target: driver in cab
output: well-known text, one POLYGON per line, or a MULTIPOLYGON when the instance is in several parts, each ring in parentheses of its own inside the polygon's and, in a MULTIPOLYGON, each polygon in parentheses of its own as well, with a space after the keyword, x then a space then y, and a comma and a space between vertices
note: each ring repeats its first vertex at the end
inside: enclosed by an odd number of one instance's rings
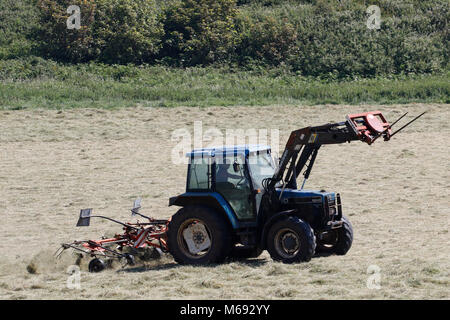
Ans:
MULTIPOLYGON (((234 184, 232 180, 234 180, 233 179, 238 181, 242 179, 242 175, 239 174, 239 175, 231 173, 230 170, 231 164, 227 163, 223 163, 225 164, 220 164, 218 165, 218 169, 216 173, 216 181, 219 182, 230 182, 234 184)), ((235 172, 239 170, 239 164, 235 163, 233 165, 233 171, 235 172)))

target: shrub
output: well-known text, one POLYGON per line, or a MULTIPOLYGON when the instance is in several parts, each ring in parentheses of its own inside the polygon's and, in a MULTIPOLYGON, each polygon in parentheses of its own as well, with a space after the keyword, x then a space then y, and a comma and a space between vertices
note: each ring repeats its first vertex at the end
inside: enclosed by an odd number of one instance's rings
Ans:
POLYGON ((37 3, 40 14, 39 24, 37 28, 37 35, 40 42, 40 46, 41 54, 45 57, 62 61, 77 62, 84 62, 96 57, 97 53, 94 43, 94 39, 93 24, 96 5, 95 1, 71 0, 38 0, 37 3), (67 10, 70 5, 78 5, 81 10, 81 27, 79 30, 75 29, 68 29, 66 22, 70 15, 67 10))
POLYGON ((84 62, 94 59, 110 63, 127 63, 131 62, 138 63, 149 61, 159 51, 162 29, 158 17, 158 13, 154 0, 37 0, 40 12, 40 25, 38 33, 41 44, 42 55, 61 61, 76 62, 84 62), (81 26, 80 30, 67 28, 66 22, 69 15, 66 11, 70 5, 78 5, 81 10, 81 26))
POLYGON ((94 61, 112 64, 152 64, 160 62, 178 66, 204 65, 213 64, 240 66, 262 70, 269 66, 282 66, 281 69, 307 76, 335 79, 385 76, 395 74, 434 73, 447 70, 450 48, 448 21, 450 17, 448 0, 384 0, 376 2, 363 0, 104 0, 0 0, 0 59, 20 58, 34 55, 71 63, 94 61), (369 30, 366 26, 368 5, 374 3, 380 6, 382 23, 380 30, 369 30), (79 5, 82 11, 81 30, 68 30, 65 23, 69 15, 66 11, 69 5, 79 5))
POLYGON ((166 58, 172 58, 172 62, 181 65, 187 65, 206 64, 218 61, 223 61, 227 59, 234 48, 235 34, 234 18, 236 13, 236 5, 234 0, 187 0, 179 1, 175 0, 170 2, 165 9, 164 28, 165 32, 164 39, 164 45, 161 56, 166 58))
POLYGON ((238 60, 242 63, 251 60, 258 60, 271 65, 278 65, 286 60, 292 54, 295 47, 295 43, 297 36, 297 32, 294 26, 285 18, 278 19, 278 17, 267 15, 258 18, 254 18, 244 15, 240 15, 237 20, 237 28, 239 36, 239 43, 236 49, 236 55, 238 60))
POLYGON ((98 4, 95 16, 94 33, 97 40, 95 45, 99 50, 99 60, 108 63, 127 63, 131 62, 138 63, 153 61, 161 46, 161 39, 163 34, 160 13, 153 0, 97 0, 98 4))
POLYGON ((8 59, 26 56, 32 54, 36 44, 32 37, 32 30, 37 22, 37 11, 31 0, 0 0, 0 59, 8 59))
MULTIPOLYGON (((331 3, 321 0, 314 6, 312 12, 309 7, 295 7, 296 14, 290 20, 297 28, 297 38, 294 53, 290 54, 287 63, 295 71, 301 74, 306 75, 335 78, 370 77, 390 74, 413 73, 426 73, 435 72, 446 68, 448 64, 448 59, 447 55, 448 43, 445 39, 445 17, 449 14, 442 14, 446 9, 437 12, 426 6, 420 7, 413 6, 406 3, 397 4, 389 0, 383 3, 390 11, 382 12, 382 21, 380 30, 371 30, 366 27, 366 23, 368 16, 365 12, 366 6, 343 1, 340 7, 333 8, 331 3), (402 12, 403 16, 390 15, 402 12)), ((449 7, 442 2, 443 7, 449 7)))

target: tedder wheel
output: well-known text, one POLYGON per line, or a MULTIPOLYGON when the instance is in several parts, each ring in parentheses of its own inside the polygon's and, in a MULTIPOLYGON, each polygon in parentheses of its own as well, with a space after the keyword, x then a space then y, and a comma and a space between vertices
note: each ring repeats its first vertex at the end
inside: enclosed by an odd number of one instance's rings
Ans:
POLYGON ((238 260, 243 259, 256 258, 260 256, 263 251, 261 248, 257 247, 238 246, 234 246, 231 251, 230 256, 231 259, 235 259, 238 260))
POLYGON ((105 269, 106 265, 104 261, 98 258, 95 258, 91 260, 88 266, 89 273, 90 272, 91 272, 95 273, 100 272, 105 269))
POLYGON ((285 263, 304 262, 309 261, 313 256, 316 244, 315 240, 315 236, 313 231, 309 224, 294 216, 289 216, 287 218, 277 222, 270 228, 267 238, 267 248, 273 260, 280 261, 285 263))
POLYGON ((322 240, 318 241, 316 251, 318 253, 333 253, 339 255, 345 255, 349 250, 352 244, 353 240, 353 229, 351 224, 347 217, 343 216, 342 219, 343 223, 341 228, 329 231, 325 234, 322 235, 322 240))
POLYGON ((228 221, 219 213, 207 207, 201 206, 186 206, 178 211, 172 218, 168 226, 168 245, 169 251, 177 262, 181 264, 201 264, 220 263, 227 257, 231 249, 231 233, 228 225, 228 221))
POLYGON ((135 260, 134 255, 127 253, 126 252, 125 257, 127 264, 132 266, 135 265, 135 260))

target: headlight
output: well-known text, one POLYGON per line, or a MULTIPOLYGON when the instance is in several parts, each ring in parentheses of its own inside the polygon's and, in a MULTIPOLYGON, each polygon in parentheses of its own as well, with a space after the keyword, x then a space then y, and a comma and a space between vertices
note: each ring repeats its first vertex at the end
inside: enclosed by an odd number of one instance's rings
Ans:
POLYGON ((335 207, 330 207, 329 210, 329 215, 335 215, 336 213, 337 212, 335 207))

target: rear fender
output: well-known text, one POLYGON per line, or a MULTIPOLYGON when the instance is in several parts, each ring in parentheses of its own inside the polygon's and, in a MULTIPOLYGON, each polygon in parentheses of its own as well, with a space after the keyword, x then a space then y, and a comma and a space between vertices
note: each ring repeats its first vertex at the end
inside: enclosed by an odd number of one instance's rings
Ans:
POLYGON ((236 216, 234 212, 230 206, 227 202, 219 193, 215 192, 186 192, 186 193, 173 197, 169 198, 169 206, 174 205, 184 207, 188 205, 202 205, 207 206, 225 215, 230 224, 233 229, 239 229, 239 223, 236 216))

